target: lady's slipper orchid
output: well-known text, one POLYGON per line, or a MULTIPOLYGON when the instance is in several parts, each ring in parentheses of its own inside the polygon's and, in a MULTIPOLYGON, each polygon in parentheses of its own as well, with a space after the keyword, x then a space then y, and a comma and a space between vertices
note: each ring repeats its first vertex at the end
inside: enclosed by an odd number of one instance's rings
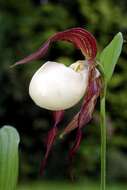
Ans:
POLYGON ((38 106, 51 110, 64 110, 73 106, 82 98, 86 90, 88 81, 88 64, 80 61, 73 64, 69 67, 67 67, 63 64, 58 63, 54 62, 50 62, 48 61, 35 73, 30 83, 29 89, 29 93, 31 97, 38 106))
POLYGON ((48 41, 44 43, 44 45, 34 53, 18 62, 15 64, 24 64, 31 61, 42 58, 46 53, 50 45, 54 42, 60 40, 68 41, 74 44, 81 51, 87 60, 82 61, 78 61, 70 65, 70 67, 67 67, 63 64, 49 61, 39 68, 34 75, 30 83, 29 89, 29 93, 34 102, 39 106, 53 111, 54 127, 49 131, 47 139, 47 148, 45 156, 42 165, 42 170, 46 163, 48 156, 57 134, 58 126, 62 119, 64 114, 64 110, 69 108, 73 106, 79 102, 84 95, 84 99, 80 110, 68 125, 63 132, 62 135, 66 134, 73 130, 77 128, 77 134, 75 143, 71 150, 69 155, 72 157, 79 147, 82 136, 82 128, 91 120, 94 109, 97 99, 100 94, 101 88, 101 80, 99 71, 96 68, 96 59, 95 61, 97 50, 96 41, 92 34, 85 30, 81 28, 74 28, 58 33, 57 32, 54 36, 50 37, 48 41))

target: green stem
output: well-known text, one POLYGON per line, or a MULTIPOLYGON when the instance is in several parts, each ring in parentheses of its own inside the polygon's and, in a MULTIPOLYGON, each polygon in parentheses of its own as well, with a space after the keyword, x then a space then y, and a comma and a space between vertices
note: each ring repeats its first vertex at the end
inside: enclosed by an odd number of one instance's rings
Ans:
POLYGON ((102 96, 101 95, 100 104, 100 114, 101 118, 100 122, 101 130, 101 190, 106 190, 106 124, 105 120, 106 116, 105 107, 105 102, 106 90, 106 86, 104 89, 104 92, 102 96))

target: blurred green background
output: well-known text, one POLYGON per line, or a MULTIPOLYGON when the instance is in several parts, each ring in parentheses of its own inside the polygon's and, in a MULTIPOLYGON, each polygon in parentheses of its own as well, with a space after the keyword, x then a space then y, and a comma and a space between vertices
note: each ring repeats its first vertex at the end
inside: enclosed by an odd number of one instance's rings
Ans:
MULTIPOLYGON (((85 28, 94 34, 98 43, 98 50, 101 51, 111 40, 116 33, 121 31, 126 41, 127 23, 127 0, 116 0, 56 0, 1 0, 0 3, 0 126, 8 124, 16 127, 19 132, 21 137, 20 152, 20 173, 19 180, 22 185, 22 181, 28 182, 45 180, 56 182, 60 181, 65 183, 73 179, 74 183, 86 180, 86 185, 88 180, 98 183, 100 176, 100 139, 99 116, 99 105, 97 105, 92 122, 84 130, 84 139, 78 152, 71 166, 67 160, 68 151, 72 144, 75 138, 75 131, 68 135, 62 140, 58 139, 49 158, 46 170, 44 176, 40 178, 39 171, 39 167, 45 151, 44 142, 48 129, 52 127, 52 119, 51 114, 48 110, 41 109, 35 105, 28 95, 28 90, 29 82, 36 69, 40 67, 46 60, 56 60, 64 63, 68 65, 77 60, 83 59, 80 51, 75 49, 71 44, 62 42, 55 43, 50 50, 47 56, 42 60, 36 61, 27 65, 18 66, 12 69, 10 67, 15 62, 39 48, 48 37, 58 31, 73 27, 81 27, 85 28)), ((127 47, 125 43, 121 57, 117 66, 113 77, 109 86, 107 98, 107 180, 109 184, 116 183, 121 183, 123 184, 127 182, 127 65, 126 61, 127 57, 127 47)), ((76 113, 80 106, 80 104, 66 111, 64 122, 61 125, 61 129, 71 120, 72 116, 76 113)), ((47 187, 44 183, 42 186, 32 184, 33 189, 53 189, 52 184, 47 187)), ((54 187, 61 188, 61 183, 54 187)), ((81 189, 81 183, 76 189, 81 189)), ((91 189, 96 186, 90 184, 91 189)), ((65 185, 65 189, 71 189, 65 185)), ((26 186, 27 190, 32 189, 26 186)), ((121 185, 118 189, 122 189, 121 185)), ((85 189, 88 189, 87 184, 85 189)), ((20 188, 25 190, 25 187, 20 188)), ((117 190, 116 185, 114 190, 117 190)))

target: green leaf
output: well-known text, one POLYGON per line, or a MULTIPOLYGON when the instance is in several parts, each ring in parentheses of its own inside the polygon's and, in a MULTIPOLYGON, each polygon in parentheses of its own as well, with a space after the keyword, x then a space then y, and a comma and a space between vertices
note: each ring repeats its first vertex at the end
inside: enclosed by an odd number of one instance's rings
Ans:
POLYGON ((104 49, 100 55, 100 63, 102 64, 105 77, 105 81, 107 82, 111 79, 114 69, 119 57, 122 50, 123 41, 123 37, 121 32, 119 32, 113 39, 108 46, 107 45, 105 49, 104 49))
POLYGON ((18 173, 18 153, 19 137, 18 133, 16 129, 10 126, 5 126, 0 129, 0 190, 15 190, 16 188, 18 173))

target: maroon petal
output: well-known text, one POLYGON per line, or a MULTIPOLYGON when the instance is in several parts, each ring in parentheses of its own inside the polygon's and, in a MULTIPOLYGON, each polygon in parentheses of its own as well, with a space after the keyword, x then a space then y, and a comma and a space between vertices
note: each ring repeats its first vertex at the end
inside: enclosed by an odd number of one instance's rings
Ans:
MULTIPOLYGON (((101 81, 100 77, 98 78, 91 78, 91 81, 90 79, 89 83, 86 95, 85 95, 84 99, 80 112, 77 113, 72 120, 67 126, 64 130, 62 134, 62 136, 69 133, 70 132, 76 128, 81 128, 87 124, 92 118, 92 116, 96 103, 97 99, 100 94, 101 90, 101 81)), ((92 70, 91 75, 92 75, 93 72, 92 70)), ((89 76, 91 77, 93 76, 89 76)))
POLYGON ((47 144, 46 151, 43 161, 42 160, 40 171, 41 175, 42 175, 46 165, 48 156, 51 149, 55 140, 57 133, 57 127, 53 127, 48 133, 47 139, 47 143, 45 144, 47 144))
POLYGON ((90 66, 89 76, 89 80, 87 90, 87 92, 84 99, 80 112, 79 111, 76 115, 64 130, 62 134, 63 135, 67 134, 68 133, 74 129, 77 128, 77 133, 74 146, 71 149, 69 153, 69 154, 71 157, 74 156, 74 155, 78 149, 79 148, 82 136, 82 130, 81 132, 82 127, 86 125, 92 118, 92 116, 96 103, 97 99, 100 94, 101 90, 101 81, 100 77, 96 78, 96 73, 95 66, 93 65, 90 66))
POLYGON ((92 119, 92 115, 97 101, 98 96, 100 95, 101 89, 101 81, 100 77, 98 78, 96 78, 96 73, 94 69, 92 69, 92 70, 89 77, 91 77, 89 81, 87 92, 87 93, 84 99, 81 109, 79 113, 78 120, 78 127, 81 128, 85 125, 92 119))
POLYGON ((57 126, 62 120, 64 116, 64 110, 59 110, 61 111, 53 111, 53 114, 54 126, 57 126))
POLYGON ((64 111, 62 110, 60 111, 54 111, 53 113, 54 125, 53 127, 48 133, 46 145, 46 152, 43 160, 41 164, 40 172, 42 175, 45 168, 47 162, 48 156, 50 152, 56 138, 58 129, 58 125, 61 121, 62 120, 64 115, 64 111))
POLYGON ((69 154, 69 158, 71 158, 72 160, 72 158, 79 148, 82 138, 82 132, 80 128, 78 128, 78 129, 75 142, 74 146, 70 149, 69 154))
POLYGON ((82 28, 71 28, 73 29, 69 29, 62 32, 59 32, 54 35, 46 42, 35 52, 23 59, 15 63, 15 65, 28 63, 28 62, 42 58, 47 52, 49 48, 52 43, 53 42, 61 40, 64 41, 68 41, 74 44, 77 48, 81 50, 83 54, 86 58, 86 59, 90 60, 94 60, 96 56, 97 50, 96 40, 93 35, 86 30, 82 28))
POLYGON ((92 118, 92 116, 96 103, 97 99, 100 94, 101 90, 101 81, 100 77, 96 78, 96 72, 94 64, 93 66, 92 64, 89 73, 89 82, 86 95, 85 96, 80 112, 78 113, 77 114, 68 125, 64 130, 62 134, 63 135, 67 134, 68 133, 74 129, 77 128, 77 133, 75 143, 71 150, 70 149, 69 155, 72 157, 78 149, 80 145, 82 134, 82 130, 81 132, 82 127, 86 125, 92 118))

